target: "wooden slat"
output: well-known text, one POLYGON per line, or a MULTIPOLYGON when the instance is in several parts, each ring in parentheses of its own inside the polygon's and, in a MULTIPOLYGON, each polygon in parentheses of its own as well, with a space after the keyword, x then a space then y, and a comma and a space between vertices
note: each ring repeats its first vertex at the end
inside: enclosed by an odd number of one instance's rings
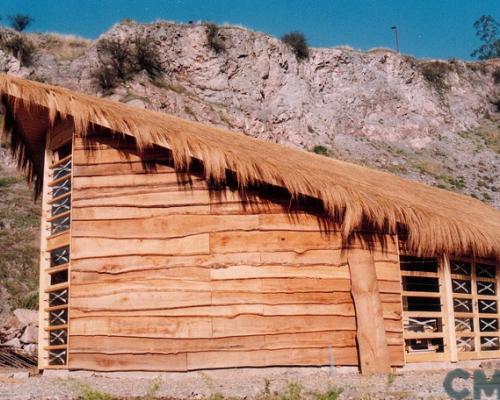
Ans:
POLYGON ((49 169, 53 169, 59 166, 65 164, 67 161, 71 160, 72 156, 73 155, 69 155, 53 163, 48 166, 49 169))
POLYGON ((49 237, 47 239, 47 251, 51 251, 58 248, 66 246, 70 243, 70 236, 68 231, 65 231, 49 237))
POLYGON ((54 285, 47 286, 47 287, 45 290, 46 293, 54 292, 55 291, 68 288, 69 286, 68 282, 64 282, 66 283, 62 283, 54 285))
POLYGON ((440 298, 440 293, 438 292, 432 292, 412 291, 402 291, 402 296, 413 297, 423 297, 436 298, 440 298))
POLYGON ((69 269, 69 264, 67 263, 61 265, 47 268, 44 270, 50 274, 54 274, 59 272, 64 271, 69 269))

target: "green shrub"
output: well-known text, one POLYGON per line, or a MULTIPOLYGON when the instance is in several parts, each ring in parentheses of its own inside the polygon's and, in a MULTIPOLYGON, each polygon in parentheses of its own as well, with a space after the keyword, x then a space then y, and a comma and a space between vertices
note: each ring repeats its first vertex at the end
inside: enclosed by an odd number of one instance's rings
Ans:
POLYGON ((313 147, 312 151, 316 154, 325 156, 329 156, 329 152, 328 149, 324 146, 321 145, 317 145, 313 147))
POLYGON ((1 178, 0 179, 0 188, 3 187, 8 187, 16 183, 17 181, 18 180, 14 177, 3 177, 1 178))
POLYGON ((107 393, 97 390, 86 384, 79 384, 77 388, 78 394, 77 400, 115 400, 115 397, 107 393))
POLYGON ((425 80, 437 90, 439 94, 444 94, 449 88, 448 84, 446 83, 446 79, 451 68, 449 64, 439 61, 431 61, 420 65, 420 69, 423 76, 425 80))
POLYGON ((290 47, 296 56, 299 61, 309 58, 309 47, 306 39, 303 33, 296 31, 287 33, 283 36, 281 40, 290 47))
POLYGON ((99 40, 96 47, 98 58, 98 66, 92 71, 92 75, 102 89, 111 89, 122 83, 129 82, 138 72, 145 71, 151 79, 155 79, 160 75, 163 70, 156 46, 154 41, 150 38, 137 35, 129 40, 107 39, 103 39, 99 40))
POLYGON ((156 46, 152 38, 146 37, 136 36, 133 41, 134 51, 135 49, 135 55, 136 71, 140 71, 143 70, 147 72, 149 76, 153 79, 158 77, 161 73, 163 69, 156 46))
POLYGON ((212 23, 206 24, 207 43, 208 47, 215 51, 217 54, 225 51, 225 47, 222 38, 220 37, 219 28, 216 24, 212 23))
POLYGON ((315 395, 315 399, 318 400, 337 400, 342 393, 343 393, 343 389, 342 388, 330 387, 326 392, 322 393, 316 393, 315 395))
POLYGON ((19 60, 22 66, 28 67, 34 65, 37 50, 36 46, 26 37, 19 34, 17 34, 9 38, 0 37, 0 47, 11 54, 19 60))
POLYGON ((301 400, 302 398, 302 393, 303 389, 302 385, 296 382, 290 382, 287 386, 285 390, 280 396, 280 400, 301 400))

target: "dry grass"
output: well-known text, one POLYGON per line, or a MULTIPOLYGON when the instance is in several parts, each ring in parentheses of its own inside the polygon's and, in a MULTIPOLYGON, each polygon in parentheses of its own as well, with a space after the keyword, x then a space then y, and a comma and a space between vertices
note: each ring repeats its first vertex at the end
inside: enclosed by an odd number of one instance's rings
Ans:
MULTIPOLYGON (((10 296, 10 303, 13 308, 23 307, 36 308, 38 301, 38 245, 40 212, 38 204, 34 204, 30 193, 22 179, 14 171, 0 167, 0 255, 0 284, 6 288, 10 296)), ((5 157, 6 150, 0 149, 0 157, 5 157)))
POLYGON ((58 115, 73 117, 77 135, 85 136, 92 124, 100 125, 114 132, 134 136, 139 150, 154 144, 171 149, 176 169, 183 170, 188 169, 193 158, 203 160, 205 177, 221 184, 225 182, 227 170, 233 171, 242 190, 265 183, 285 188, 296 198, 307 196, 321 200, 326 213, 332 218, 341 222, 343 236, 347 241, 357 230, 366 229, 393 233, 408 230, 408 247, 414 253, 423 255, 466 254, 488 257, 500 254, 500 212, 474 199, 442 190, 353 164, 266 142, 240 134, 163 114, 77 93, 66 89, 3 75, 0 79, 0 93, 7 97, 7 127, 12 137, 14 148, 19 150, 18 158, 39 190, 40 184, 42 146, 37 145, 45 128, 53 124, 58 115), (43 123, 21 129, 19 122, 34 118, 35 109, 43 123))
POLYGON ((64 61, 62 60, 70 61, 83 56, 92 43, 90 40, 71 35, 63 35, 52 33, 45 33, 47 34, 35 35, 30 35, 33 42, 34 42, 38 49, 43 50, 53 55, 56 60, 64 61))

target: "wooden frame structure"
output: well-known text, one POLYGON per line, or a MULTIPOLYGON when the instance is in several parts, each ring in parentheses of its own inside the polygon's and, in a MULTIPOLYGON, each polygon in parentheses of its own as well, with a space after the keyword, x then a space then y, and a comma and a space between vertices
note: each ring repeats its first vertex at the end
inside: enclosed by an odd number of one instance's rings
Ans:
POLYGON ((184 371, 208 368, 290 365, 324 365, 333 364, 359 366, 363 373, 386 373, 406 363, 500 357, 498 295, 498 255, 500 251, 500 212, 477 201, 350 164, 258 141, 244 136, 83 95, 59 88, 4 76, 0 78, 0 92, 6 111, 5 134, 10 135, 13 151, 37 192, 42 194, 42 233, 41 238, 39 368, 48 369, 184 371))

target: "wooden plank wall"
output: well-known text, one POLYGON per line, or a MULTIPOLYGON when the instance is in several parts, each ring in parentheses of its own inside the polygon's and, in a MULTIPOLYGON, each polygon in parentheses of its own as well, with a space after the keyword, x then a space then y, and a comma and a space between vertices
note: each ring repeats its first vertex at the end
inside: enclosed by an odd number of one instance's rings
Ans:
MULTIPOLYGON (((156 164, 153 174, 129 144, 114 142, 102 137, 87 143, 75 142, 72 236, 71 307, 69 369, 116 370, 156 370, 181 371, 205 368, 286 365, 329 365, 328 346, 332 346, 335 365, 358 365, 358 357, 355 340, 355 311, 351 297, 348 267, 339 234, 322 232, 320 221, 313 215, 287 212, 287 208, 270 200, 246 201, 235 191, 209 189, 207 182, 194 175, 179 175, 168 165, 156 164)), ((377 275, 380 281, 388 340, 394 365, 403 365, 403 349, 399 268, 396 244, 389 236, 387 252, 376 250, 377 275)), ((154 160, 160 156, 156 150, 141 157, 154 160)))

